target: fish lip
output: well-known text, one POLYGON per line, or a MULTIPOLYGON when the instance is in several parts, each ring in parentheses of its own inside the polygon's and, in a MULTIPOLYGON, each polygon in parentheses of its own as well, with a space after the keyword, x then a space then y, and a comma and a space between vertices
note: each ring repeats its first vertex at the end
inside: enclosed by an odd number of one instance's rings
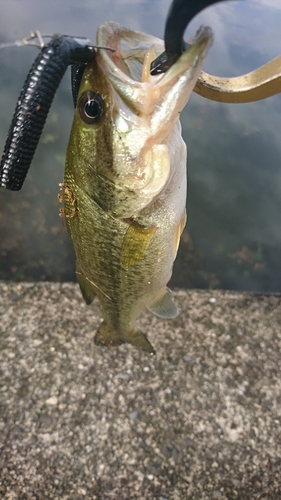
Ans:
POLYGON ((168 70, 164 73, 162 78, 160 81, 159 86, 161 86, 168 80, 172 78, 174 73, 178 74, 186 72, 189 68, 191 70, 196 68, 205 57, 207 53, 213 42, 213 36, 211 28, 207 26, 200 26, 194 36, 190 41, 191 43, 188 47, 177 60, 176 62, 172 64, 168 70))
MULTIPOLYGON (((114 72, 118 71, 120 69, 116 63, 125 51, 124 46, 130 47, 131 56, 138 53, 149 49, 152 43, 155 47, 157 54, 162 52, 164 48, 164 42, 158 38, 151 35, 148 35, 142 32, 131 30, 116 22, 112 21, 105 21, 98 29, 96 39, 98 45, 102 46, 101 42, 106 40, 110 46, 114 51, 108 51, 104 49, 98 49, 98 53, 101 57, 108 69, 114 72)), ((130 75, 126 75, 121 69, 124 78, 128 77, 130 83, 138 81, 130 75)))
MULTIPOLYGON (((118 23, 111 21, 106 21, 97 29, 97 44, 100 46, 108 46, 113 50, 109 51, 104 48, 99 48, 98 53, 108 70, 123 77, 124 81, 128 80, 132 84, 141 82, 136 79, 130 70, 130 65, 126 66, 129 74, 127 74, 118 66, 117 61, 121 59, 125 60, 131 58, 139 59, 143 63, 144 56, 147 50, 153 45, 156 53, 156 55, 161 54, 164 48, 164 42, 158 38, 151 35, 148 35, 142 32, 130 30, 118 23), (123 46, 127 43, 130 48, 126 56, 126 50, 123 46), (130 37, 134 40, 130 44, 130 37), (143 54, 142 61, 139 55, 143 54)), ((178 63, 186 59, 185 55, 193 52, 195 61, 203 52, 203 58, 213 42, 213 36, 211 28, 204 26, 200 26, 192 39, 189 46, 172 66, 164 73, 153 75, 152 81, 156 83, 161 80, 175 68, 182 66, 178 63)), ((191 57, 189 62, 191 63, 191 57)))
POLYGON ((115 22, 107 21, 100 26, 97 33, 97 44, 111 46, 116 52, 98 49, 98 62, 112 86, 123 100, 135 114, 150 115, 158 100, 181 78, 183 85, 176 91, 187 94, 186 99, 181 99, 182 103, 181 108, 176 111, 181 111, 185 105, 194 87, 201 70, 201 64, 212 42, 212 33, 209 27, 201 27, 193 37, 192 44, 169 69, 166 73, 150 76, 148 81, 141 81, 141 75, 145 54, 153 44, 156 55, 162 52, 164 45, 162 41, 155 37, 139 32, 130 30, 115 22))

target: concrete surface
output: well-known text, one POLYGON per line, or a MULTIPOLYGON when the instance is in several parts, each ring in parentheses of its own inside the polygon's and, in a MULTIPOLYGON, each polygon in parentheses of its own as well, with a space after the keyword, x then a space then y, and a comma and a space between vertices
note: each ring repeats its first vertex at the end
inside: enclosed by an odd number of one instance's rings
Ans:
POLYGON ((267 295, 214 291, 176 291, 176 297, 182 314, 174 321, 162 321, 145 312, 138 323, 147 333, 158 354, 153 357, 127 346, 110 349, 96 347, 93 343, 93 335, 102 317, 97 303, 89 307, 84 304, 77 286, 72 284, 36 283, 0 283, 0 497, 9 500, 145 499, 176 500, 232 499, 269 500, 281 498, 281 295, 267 295))

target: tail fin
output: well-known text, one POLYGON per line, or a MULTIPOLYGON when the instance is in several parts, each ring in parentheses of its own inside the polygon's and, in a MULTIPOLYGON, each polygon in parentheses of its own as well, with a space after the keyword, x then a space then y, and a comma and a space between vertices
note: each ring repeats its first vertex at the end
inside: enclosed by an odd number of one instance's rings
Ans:
POLYGON ((124 343, 129 343, 141 350, 151 353, 155 354, 155 351, 145 335, 141 330, 137 329, 129 332, 125 334, 121 334, 112 328, 110 328, 104 321, 100 326, 95 336, 94 341, 96 345, 113 347, 114 346, 118 346, 124 343))

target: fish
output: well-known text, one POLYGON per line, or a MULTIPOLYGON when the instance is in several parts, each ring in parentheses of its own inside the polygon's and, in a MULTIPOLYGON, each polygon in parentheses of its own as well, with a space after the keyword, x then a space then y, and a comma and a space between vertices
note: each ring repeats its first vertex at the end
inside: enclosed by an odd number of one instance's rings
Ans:
POLYGON ((93 61, 86 65, 81 81, 66 157, 65 173, 61 196, 64 203, 63 213, 76 256, 76 274, 84 300, 89 305, 97 295, 100 302, 104 318, 94 338, 95 344, 101 346, 119 346, 126 343, 148 353, 156 353, 147 336, 137 325, 137 318, 146 307, 159 318, 170 319, 177 317, 178 309, 171 292, 167 286, 172 274, 173 264, 177 254, 181 234, 186 222, 186 201, 187 187, 186 164, 186 146, 182 138, 179 115, 188 100, 200 73, 203 61, 212 41, 211 29, 204 27, 199 29, 191 45, 170 68, 166 73, 151 76, 150 64, 164 49, 163 41, 147 34, 131 30, 115 22, 109 21, 102 24, 97 31, 97 46, 109 47, 114 50, 99 49, 93 61))

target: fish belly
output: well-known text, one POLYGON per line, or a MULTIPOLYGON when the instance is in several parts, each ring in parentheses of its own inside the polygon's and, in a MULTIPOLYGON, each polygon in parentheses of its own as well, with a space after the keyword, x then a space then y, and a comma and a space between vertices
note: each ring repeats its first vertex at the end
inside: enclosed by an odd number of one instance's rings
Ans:
POLYGON ((150 304, 161 290, 165 287, 171 276, 178 243, 179 228, 185 211, 186 183, 184 170, 182 178, 171 182, 168 189, 149 207, 130 219, 118 219, 102 208, 80 188, 76 184, 70 172, 66 171, 65 182, 65 212, 68 230, 72 240, 76 256, 77 276, 85 300, 89 304, 96 294, 101 302, 104 318, 104 326, 99 331, 96 337, 96 343, 106 345, 119 345, 125 342, 129 342, 146 351, 153 352, 153 348, 142 333, 136 329, 135 322, 142 309, 150 304))

